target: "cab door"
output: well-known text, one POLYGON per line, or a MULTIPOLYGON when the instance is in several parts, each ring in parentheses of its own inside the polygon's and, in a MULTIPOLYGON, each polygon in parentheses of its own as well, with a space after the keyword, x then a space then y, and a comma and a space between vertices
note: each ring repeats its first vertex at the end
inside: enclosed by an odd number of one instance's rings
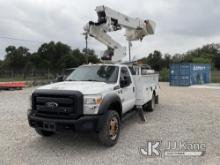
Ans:
POLYGON ((132 83, 131 75, 127 67, 122 67, 120 73, 120 82, 119 80, 120 86, 120 92, 121 90, 120 96, 122 103, 123 113, 128 111, 132 109, 134 107, 135 103, 135 89, 133 81, 132 83))

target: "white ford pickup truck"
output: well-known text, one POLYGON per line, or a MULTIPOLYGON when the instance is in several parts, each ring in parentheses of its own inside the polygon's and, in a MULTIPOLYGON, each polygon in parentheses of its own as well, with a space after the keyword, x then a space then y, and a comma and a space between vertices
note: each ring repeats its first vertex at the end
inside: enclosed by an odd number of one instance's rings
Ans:
POLYGON ((98 134, 99 139, 105 146, 112 146, 117 143, 120 131, 121 120, 126 117, 126 115, 143 107, 143 111, 153 111, 158 101, 159 88, 158 79, 159 75, 156 73, 149 73, 140 66, 130 66, 122 64, 92 64, 90 65, 83 65, 79 67, 68 76, 65 81, 47 85, 40 87, 32 93, 31 102, 31 107, 28 111, 28 117, 29 125, 35 129, 37 133, 43 136, 48 136, 52 135, 56 132, 67 129, 79 131, 93 131, 98 134))

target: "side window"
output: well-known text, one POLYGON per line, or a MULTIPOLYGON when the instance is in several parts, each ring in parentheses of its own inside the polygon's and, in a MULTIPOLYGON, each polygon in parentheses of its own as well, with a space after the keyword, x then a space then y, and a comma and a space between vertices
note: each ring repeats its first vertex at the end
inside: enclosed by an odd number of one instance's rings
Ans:
POLYGON ((129 69, 132 75, 136 75, 135 69, 131 66, 130 65, 129 69))
POLYGON ((122 88, 125 87, 129 86, 131 83, 131 79, 128 69, 126 67, 122 67, 121 69, 120 80, 120 85, 122 88))

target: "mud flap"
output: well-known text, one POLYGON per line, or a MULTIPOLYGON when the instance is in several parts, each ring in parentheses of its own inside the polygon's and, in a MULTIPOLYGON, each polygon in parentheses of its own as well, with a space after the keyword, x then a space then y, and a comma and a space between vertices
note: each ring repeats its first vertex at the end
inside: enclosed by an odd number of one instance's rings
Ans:
POLYGON ((158 94, 155 98, 155 104, 159 104, 159 97, 158 94))

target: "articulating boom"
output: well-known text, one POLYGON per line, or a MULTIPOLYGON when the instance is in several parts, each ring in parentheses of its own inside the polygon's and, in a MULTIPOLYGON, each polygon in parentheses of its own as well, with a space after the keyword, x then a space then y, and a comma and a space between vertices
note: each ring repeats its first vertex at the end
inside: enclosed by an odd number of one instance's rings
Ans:
POLYGON ((107 46, 108 48, 104 53, 103 61, 104 60, 111 60, 114 62, 120 61, 122 58, 126 56, 126 47, 121 46, 120 44, 111 38, 112 37, 107 34, 107 32, 111 32, 120 30, 123 28, 127 29, 126 30, 125 34, 127 42, 139 40, 142 41, 143 38, 147 35, 149 35, 154 34, 155 30, 155 24, 153 21, 149 20, 144 20, 144 21, 138 18, 135 18, 129 17, 121 13, 104 6, 98 6, 95 11, 96 11, 98 16, 98 21, 96 22, 89 21, 84 28, 85 32, 99 41, 107 46))

